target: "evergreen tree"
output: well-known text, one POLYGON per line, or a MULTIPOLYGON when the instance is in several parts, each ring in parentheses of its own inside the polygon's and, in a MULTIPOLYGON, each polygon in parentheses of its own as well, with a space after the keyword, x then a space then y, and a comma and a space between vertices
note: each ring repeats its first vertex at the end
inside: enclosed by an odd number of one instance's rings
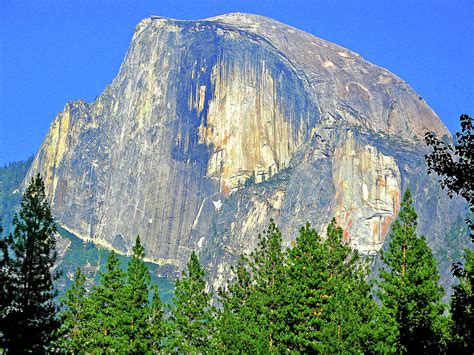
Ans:
POLYGON ((128 352, 130 344, 127 334, 128 324, 126 295, 125 292, 125 273, 120 267, 120 262, 113 250, 108 256, 105 271, 100 274, 100 283, 95 287, 87 300, 86 306, 87 330, 90 335, 88 338, 86 347, 88 351, 103 351, 107 352, 120 351, 128 352))
MULTIPOLYGON (((248 261, 246 257, 241 256, 236 265, 231 268, 234 278, 228 282, 226 287, 221 287, 218 293, 222 306, 218 314, 216 324, 216 331, 213 335, 213 344, 216 349, 227 352, 235 352, 244 351, 249 352, 254 349, 255 335, 252 339, 249 335, 253 332, 250 329, 250 323, 245 311, 245 305, 252 292, 254 292, 253 280, 248 267, 248 261)), ((254 329, 254 334, 260 330, 254 329)))
POLYGON ((285 270, 286 255, 282 248, 282 237, 281 232, 275 223, 273 219, 271 219, 267 230, 263 235, 259 235, 257 248, 251 255, 249 264, 253 279, 254 284, 253 291, 249 296, 244 309, 247 317, 250 321, 248 325, 247 329, 259 335, 254 336, 255 342, 255 349, 259 351, 268 351, 273 352, 282 350, 282 335, 287 331, 282 312, 282 296, 286 291, 287 280, 285 270))
POLYGON ((266 232, 258 236, 258 246, 248 259, 242 257, 234 270, 235 277, 229 284, 225 290, 220 291, 223 308, 219 316, 217 334, 219 338, 218 346, 225 351, 238 352, 263 353, 283 351, 284 335, 287 331, 282 305, 283 297, 286 291, 285 254, 282 250, 282 234, 272 219, 266 232))
POLYGON ((181 277, 176 282, 170 318, 170 330, 167 347, 172 351, 179 351, 192 352, 209 350, 210 338, 210 329, 213 323, 213 316, 210 304, 211 296, 206 290, 205 272, 203 268, 200 264, 196 254, 193 251, 187 264, 187 270, 183 272, 181 277))
POLYGON ((151 306, 149 317, 149 322, 147 326, 151 337, 150 350, 155 351, 159 351, 163 349, 165 344, 166 330, 164 315, 163 304, 162 304, 157 286, 154 286, 151 306))
POLYGON ((61 299, 63 307, 60 313, 61 327, 59 331, 60 338, 58 339, 57 346, 59 349, 75 353, 85 350, 84 345, 86 344, 89 333, 86 321, 86 292, 85 283, 86 279, 80 268, 78 267, 74 276, 74 283, 71 288, 66 291, 65 296, 61 299))
POLYGON ((10 352, 44 352, 51 344, 59 324, 56 315, 57 307, 54 300, 57 293, 53 284, 60 274, 52 271, 57 258, 55 236, 56 228, 46 196, 43 180, 38 173, 31 181, 22 199, 20 211, 14 216, 13 223, 14 230, 7 246, 2 249, 11 249, 13 255, 9 260, 9 271, 10 275, 8 287, 11 291, 11 303, 7 310, 3 310, 2 321, 6 322, 7 327, 3 327, 5 346, 10 352))
POLYGON ((370 294, 370 286, 366 280, 367 271, 357 253, 343 242, 343 232, 333 219, 327 229, 327 238, 323 241, 314 229, 310 228, 309 224, 302 228, 288 256, 288 289, 285 295, 285 319, 289 327, 286 337, 286 348, 292 351, 307 352, 337 353, 352 352, 385 351, 382 338, 373 332, 373 328, 380 327, 375 316, 377 309, 376 305, 370 294))
POLYGON ((7 322, 13 300, 11 287, 13 283, 11 277, 11 262, 9 246, 11 244, 11 240, 10 236, 3 237, 3 229, 0 225, 0 351, 6 347, 6 341, 5 334, 6 330, 9 326, 8 322, 7 322))
POLYGON ((322 326, 321 316, 323 309, 323 303, 329 298, 323 287, 324 280, 328 278, 328 271, 327 258, 322 247, 322 241, 318 233, 308 225, 301 228, 292 248, 288 254, 287 272, 289 284, 284 303, 284 312, 289 328, 283 339, 286 348, 292 351, 303 352, 317 351, 320 341, 318 334, 322 326))
POLYGON ((393 349, 388 345, 386 340, 390 336, 386 329, 386 325, 380 323, 381 315, 378 311, 377 306, 371 295, 371 286, 367 281, 368 273, 367 264, 360 258, 359 254, 343 241, 343 229, 337 225, 334 218, 327 228, 327 235, 322 244, 324 262, 326 266, 323 272, 322 297, 321 317, 322 324, 319 336, 320 342, 318 350, 322 352, 340 353, 349 352, 388 352, 393 349))
POLYGON ((451 298, 452 337, 453 337, 450 349, 452 353, 456 352, 474 354, 474 305, 474 251, 467 249, 465 252, 465 264, 464 269, 459 263, 454 265, 454 274, 459 279, 459 283, 453 287, 453 293, 451 298))
POLYGON ((99 283, 88 296, 84 285, 85 278, 80 269, 77 270, 73 286, 67 291, 63 301, 64 308, 61 314, 63 325, 60 332, 61 336, 57 344, 58 348, 70 352, 121 352, 146 353, 162 349, 164 332, 163 319, 164 314, 157 287, 151 287, 149 271, 144 261, 145 252, 138 236, 133 249, 133 254, 126 273, 121 269, 119 260, 113 250, 109 255, 104 272, 100 276, 99 283), (150 291, 154 292, 151 305, 149 301, 150 291))
POLYGON ((418 237, 416 233, 417 223, 417 215, 413 206, 410 192, 407 190, 404 196, 399 215, 392 227, 388 249, 382 252, 381 257, 388 269, 380 269, 379 295, 382 305, 394 320, 396 324, 396 342, 397 352, 420 353, 439 352, 441 347, 440 330, 436 328, 443 323, 442 315, 444 307, 441 301, 443 291, 439 284, 439 275, 436 262, 426 242, 425 237, 418 237))
POLYGON ((161 306, 161 301, 159 304, 159 296, 156 290, 153 302, 153 308, 149 304, 149 294, 151 290, 151 283, 148 269, 144 261, 145 251, 138 236, 132 251, 132 258, 128 265, 127 274, 127 284, 126 291, 127 303, 126 312, 128 319, 128 336, 130 344, 130 352, 145 352, 151 350, 151 345, 154 341, 153 336, 157 336, 155 329, 158 325, 151 322, 161 322, 160 314, 151 314, 161 311, 156 308, 161 306))

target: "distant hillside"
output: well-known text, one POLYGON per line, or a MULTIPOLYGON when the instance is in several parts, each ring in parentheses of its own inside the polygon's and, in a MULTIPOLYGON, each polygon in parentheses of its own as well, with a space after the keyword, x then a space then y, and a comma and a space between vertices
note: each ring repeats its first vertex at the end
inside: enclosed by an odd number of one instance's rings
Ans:
MULTIPOLYGON (((86 276, 88 288, 99 281, 99 273, 105 270, 106 260, 110 251, 102 247, 94 245, 92 242, 84 242, 77 237, 61 228, 59 228, 59 232, 62 238, 59 238, 58 249, 62 249, 60 245, 66 245, 66 250, 60 250, 60 261, 59 266, 63 272, 63 274, 59 281, 57 286, 61 295, 72 284, 75 271, 79 265, 86 276)), ((167 272, 157 264, 147 263, 151 276, 152 283, 157 284, 159 288, 161 298, 164 303, 170 303, 173 295, 172 291, 174 286, 172 281, 168 278, 159 276, 167 272)), ((130 258, 119 254, 118 257, 124 270, 126 269, 130 258)))
POLYGON ((0 168, 0 225, 4 227, 5 231, 9 231, 16 207, 21 203, 21 194, 19 188, 33 160, 33 157, 31 157, 25 161, 12 162, 0 168))

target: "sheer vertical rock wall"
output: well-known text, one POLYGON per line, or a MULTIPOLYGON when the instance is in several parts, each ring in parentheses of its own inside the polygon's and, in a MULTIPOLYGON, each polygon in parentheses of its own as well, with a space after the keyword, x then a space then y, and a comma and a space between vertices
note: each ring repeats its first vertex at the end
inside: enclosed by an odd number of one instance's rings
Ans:
POLYGON ((425 175, 422 136, 429 130, 441 135, 450 134, 428 105, 404 82, 391 73, 364 60, 356 53, 270 19, 254 15, 230 14, 198 21, 181 21, 157 17, 145 18, 137 26, 128 52, 116 78, 94 102, 71 101, 55 118, 26 178, 37 172, 44 176, 55 216, 62 226, 82 238, 124 253, 129 252, 136 235, 140 234, 150 260, 182 267, 192 250, 198 250, 217 283, 221 282, 235 256, 254 248, 258 234, 273 217, 282 227, 287 245, 296 235, 297 229, 308 220, 322 231, 334 215, 343 227, 345 239, 364 254, 373 255, 379 251, 397 214, 404 188, 412 186, 420 212, 420 229, 437 249, 443 248, 442 242, 451 225, 440 221, 461 218, 465 211, 461 202, 446 199, 433 179, 425 175))

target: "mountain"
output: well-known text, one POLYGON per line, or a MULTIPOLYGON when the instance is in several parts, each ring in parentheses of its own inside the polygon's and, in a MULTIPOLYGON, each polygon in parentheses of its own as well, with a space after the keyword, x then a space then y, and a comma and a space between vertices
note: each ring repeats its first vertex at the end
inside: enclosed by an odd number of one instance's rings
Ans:
POLYGON ((464 239, 459 237, 466 212, 463 201, 447 199, 433 176, 427 176, 423 155, 427 152, 422 137, 428 130, 450 139, 450 133, 426 103, 407 83, 388 71, 366 61, 357 53, 271 19, 256 15, 232 13, 199 21, 183 21, 155 16, 142 20, 137 26, 129 49, 117 76, 94 102, 75 101, 67 103, 63 111, 56 116, 26 178, 38 172, 44 176, 53 211, 63 228, 83 239, 125 253, 129 253, 136 235, 140 235, 150 260, 182 268, 192 250, 197 250, 211 274, 214 286, 221 284, 237 254, 253 250, 258 232, 265 228, 271 217, 281 226, 287 246, 295 238, 297 229, 308 220, 322 231, 334 215, 343 227, 346 240, 365 255, 377 255, 398 212, 402 193, 408 187, 412 190, 420 217, 419 231, 424 234, 440 259, 445 277, 449 274, 449 264, 459 253, 464 239))

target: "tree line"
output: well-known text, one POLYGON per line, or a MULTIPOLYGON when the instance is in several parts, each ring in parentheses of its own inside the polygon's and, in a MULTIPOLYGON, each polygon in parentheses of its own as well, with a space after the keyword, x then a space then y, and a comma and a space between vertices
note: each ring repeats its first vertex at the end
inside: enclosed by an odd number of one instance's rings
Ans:
POLYGON ((105 352, 114 351, 140 353, 151 352, 306 352, 333 353, 353 352, 376 353, 400 352, 407 353, 429 353, 449 350, 472 351, 472 309, 465 306, 472 304, 473 251, 466 251, 467 262, 454 289, 449 314, 442 300, 443 290, 439 283, 437 263, 424 237, 416 234, 417 217, 409 190, 405 193, 398 218, 392 228, 388 246, 380 255, 384 265, 380 268, 378 280, 373 285, 368 279, 368 266, 358 253, 343 241, 343 230, 332 220, 323 239, 309 224, 301 228, 291 248, 282 248, 282 235, 275 222, 271 221, 266 231, 258 237, 258 247, 249 255, 242 255, 232 270, 233 277, 213 295, 207 287, 205 271, 193 251, 186 268, 176 282, 172 305, 162 305, 157 287, 151 284, 149 271, 144 261, 145 251, 138 236, 126 271, 122 270, 116 254, 111 251, 98 284, 87 290, 85 277, 79 267, 74 277, 74 283, 58 305, 55 301, 56 291, 53 284, 60 273, 50 271, 57 259, 54 242, 55 225, 45 196, 43 182, 39 174, 31 182, 23 198, 20 210, 13 220, 14 232, 2 240, 1 278, 2 298, 0 335, 3 349, 9 352, 105 352))
MULTIPOLYGON (((466 250, 464 264, 452 265, 457 278, 449 304, 441 302, 445 292, 440 285, 437 263, 424 237, 417 234, 417 216, 410 191, 405 192, 398 217, 392 226, 387 247, 381 251, 381 262, 376 279, 370 281, 368 263, 343 240, 343 232, 334 219, 327 227, 324 237, 308 224, 301 228, 290 248, 283 248, 281 232, 275 222, 271 221, 266 231, 258 236, 258 247, 249 255, 242 255, 232 269, 232 277, 214 293, 206 282, 206 272, 193 251, 185 269, 176 281, 173 300, 170 305, 162 304, 157 287, 151 283, 149 271, 144 261, 145 250, 137 236, 127 268, 123 270, 115 253, 111 251, 97 285, 87 288, 85 277, 79 267, 76 271, 73 284, 58 303, 54 283, 60 275, 54 268, 57 258, 54 235, 56 228, 45 194, 43 179, 38 175, 33 178, 23 197, 20 209, 13 219, 13 232, 0 239, 0 350, 11 353, 75 352, 221 352, 278 353, 282 352, 353 353, 427 353, 451 352, 473 353, 473 299, 474 251, 466 250)), ((437 173, 435 164, 430 167, 437 173)))

